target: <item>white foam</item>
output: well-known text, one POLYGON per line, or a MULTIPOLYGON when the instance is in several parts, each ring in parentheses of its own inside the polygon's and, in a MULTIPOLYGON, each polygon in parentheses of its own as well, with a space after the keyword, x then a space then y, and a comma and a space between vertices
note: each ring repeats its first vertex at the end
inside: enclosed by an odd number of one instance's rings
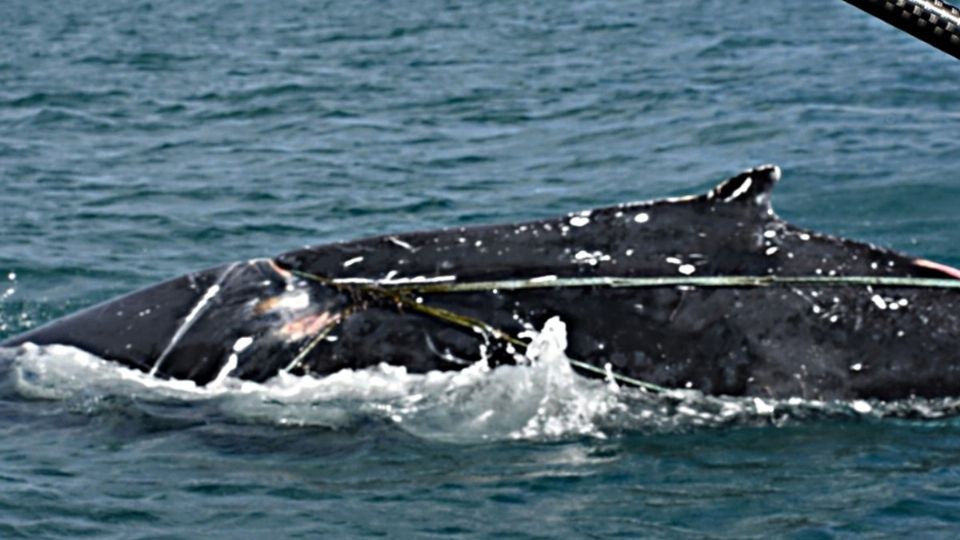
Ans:
MULTIPOLYGON (((235 352, 212 383, 200 388, 191 381, 163 380, 68 347, 25 345, 16 350, 10 373, 15 390, 26 397, 72 401, 93 412, 114 400, 104 399, 115 395, 140 401, 212 403, 226 417, 248 422, 341 428, 374 418, 391 423, 413 435, 432 440, 470 443, 511 439, 548 440, 586 436, 599 438, 629 430, 662 431, 749 424, 781 424, 831 416, 910 416, 939 417, 958 414, 960 400, 913 400, 889 403, 869 401, 827 402, 794 398, 785 400, 707 396, 696 390, 673 390, 658 395, 612 382, 616 366, 606 365, 607 380, 584 378, 572 370, 566 353, 567 335, 564 323, 554 317, 538 332, 529 332, 532 342, 517 364, 491 369, 484 360, 457 371, 412 374, 402 367, 382 364, 363 370, 343 370, 323 378, 282 373, 263 384, 238 380, 227 375, 237 366, 235 352)), ((237 345, 247 345, 241 337, 237 345)))
MULTIPOLYGON (((565 356, 566 332, 564 324, 555 317, 535 337, 519 365, 490 369, 485 362, 478 362, 461 371, 409 374, 405 368, 383 364, 365 370, 344 370, 323 378, 301 377, 283 373, 263 384, 237 380, 226 376, 236 365, 235 353, 213 383, 201 388, 189 381, 161 380, 140 371, 119 366, 73 348, 61 346, 23 346, 15 359, 14 385, 22 395, 46 399, 68 399, 84 396, 122 395, 143 400, 186 400, 217 401, 227 415, 249 420, 283 424, 341 427, 361 417, 377 416, 395 423, 412 434, 432 439, 469 442, 512 439, 550 439, 574 435, 605 436, 597 423, 621 405, 604 381, 584 378, 574 374, 565 356)), ((237 345, 247 345, 241 337, 237 345)))

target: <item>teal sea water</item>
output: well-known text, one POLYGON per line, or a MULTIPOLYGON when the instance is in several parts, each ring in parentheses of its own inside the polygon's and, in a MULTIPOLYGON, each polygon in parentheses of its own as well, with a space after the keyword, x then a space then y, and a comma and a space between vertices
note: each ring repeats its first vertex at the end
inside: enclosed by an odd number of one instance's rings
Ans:
MULTIPOLYGON (((64 4, 9 0, 0 5, 0 338, 142 285, 223 262, 373 234, 537 218, 612 203, 698 192, 746 167, 773 161, 785 170, 773 202, 780 215, 802 226, 882 244, 951 264, 960 264, 959 63, 836 0, 793 2, 749 0, 454 2, 428 0, 328 2, 83 0, 64 4)), ((207 391, 157 384, 69 352, 5 361, 0 372, 0 538, 317 538, 326 537, 581 538, 952 538, 960 527, 960 419, 881 419, 876 404, 801 405, 712 402, 685 395, 661 402, 573 377, 560 363, 478 376, 425 380, 386 370, 347 374, 334 381, 281 381, 271 386, 207 391)))

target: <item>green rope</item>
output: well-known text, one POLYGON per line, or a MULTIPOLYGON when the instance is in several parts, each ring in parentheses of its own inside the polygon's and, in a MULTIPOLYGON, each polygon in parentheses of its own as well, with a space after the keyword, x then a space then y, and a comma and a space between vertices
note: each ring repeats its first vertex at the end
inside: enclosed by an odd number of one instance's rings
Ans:
MULTIPOLYGON (((526 350, 528 343, 480 320, 440 308, 426 305, 411 298, 411 295, 509 290, 577 288, 655 288, 674 287, 741 288, 786 287, 803 285, 827 287, 860 286, 960 289, 960 280, 885 276, 685 276, 663 277, 597 277, 484 281, 411 284, 372 280, 368 282, 346 281, 319 276, 311 273, 290 269, 293 275, 352 293, 365 293, 460 327, 482 331, 526 350)), ((658 385, 619 374, 578 360, 567 359, 572 366, 653 392, 663 392, 669 390, 658 385)), ((320 334, 291 362, 290 367, 296 366, 330 331, 320 334)))
MULTIPOLYGON (((491 326, 483 321, 462 315, 440 308, 425 305, 407 298, 403 298, 399 300, 404 306, 433 317, 466 328, 477 328, 487 332, 495 337, 508 342, 525 350, 529 346, 526 342, 503 331, 491 326)), ((584 362, 568 358, 570 364, 581 369, 613 379, 618 382, 628 384, 654 392, 663 392, 667 389, 658 385, 612 372, 584 362)))
MULTIPOLYGON (((409 291, 396 288, 385 288, 372 283, 339 283, 335 280, 310 273, 290 269, 291 273, 299 277, 331 286, 350 293, 360 292, 374 295, 406 308, 454 325, 473 330, 477 329, 525 350, 529 345, 520 339, 490 325, 483 321, 440 308, 423 304, 409 297, 409 291)), ((619 383, 630 385, 653 392, 663 392, 669 390, 658 385, 606 370, 584 362, 567 358, 570 364, 583 370, 611 378, 619 383)), ((328 330, 315 338, 289 365, 288 370, 299 363, 329 332, 328 330)), ((346 319, 345 314, 338 323, 346 319)))
POLYGON ((960 289, 960 280, 927 278, 880 276, 678 276, 672 277, 597 277, 542 279, 510 280, 391 285, 387 283, 372 282, 381 286, 419 294, 471 292, 502 290, 549 289, 599 287, 606 288, 657 288, 686 286, 709 288, 754 288, 794 286, 802 285, 828 287, 861 286, 960 289))

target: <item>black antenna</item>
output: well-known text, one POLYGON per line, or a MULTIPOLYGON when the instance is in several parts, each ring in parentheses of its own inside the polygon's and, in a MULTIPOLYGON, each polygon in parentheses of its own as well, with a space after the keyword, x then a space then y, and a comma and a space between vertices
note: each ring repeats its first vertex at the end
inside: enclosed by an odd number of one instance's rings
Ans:
POLYGON ((844 0, 848 3, 898 28, 955 57, 960 59, 960 10, 941 0, 844 0))

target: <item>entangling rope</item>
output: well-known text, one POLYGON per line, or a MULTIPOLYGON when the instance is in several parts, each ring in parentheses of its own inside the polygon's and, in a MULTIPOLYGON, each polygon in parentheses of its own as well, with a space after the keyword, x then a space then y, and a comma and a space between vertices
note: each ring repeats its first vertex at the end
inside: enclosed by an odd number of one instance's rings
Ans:
POLYGON ((606 288, 655 288, 672 287, 739 288, 787 287, 802 285, 829 287, 860 286, 960 289, 960 279, 950 279, 882 276, 677 276, 665 277, 598 277, 514 280, 467 282, 450 282, 391 286, 389 282, 375 281, 370 283, 413 293, 447 293, 504 290, 599 287, 606 288))
MULTIPOLYGON (((293 275, 339 289, 358 297, 368 296, 388 301, 402 307, 469 330, 480 331, 525 350, 528 344, 519 338, 478 319, 422 303, 414 295, 537 289, 592 288, 664 288, 687 287, 718 288, 761 288, 807 286, 833 287, 854 286, 953 289, 960 289, 960 279, 946 279, 887 276, 682 276, 660 277, 594 277, 556 278, 549 276, 523 280, 518 279, 468 282, 451 282, 412 284, 406 281, 400 283, 387 280, 371 280, 367 282, 323 277, 312 273, 288 269, 293 275)), ((572 366, 626 384, 654 392, 665 392, 667 388, 627 376, 574 359, 567 359, 572 366)), ((328 328, 299 353, 288 369, 297 364, 330 332, 328 328)))

